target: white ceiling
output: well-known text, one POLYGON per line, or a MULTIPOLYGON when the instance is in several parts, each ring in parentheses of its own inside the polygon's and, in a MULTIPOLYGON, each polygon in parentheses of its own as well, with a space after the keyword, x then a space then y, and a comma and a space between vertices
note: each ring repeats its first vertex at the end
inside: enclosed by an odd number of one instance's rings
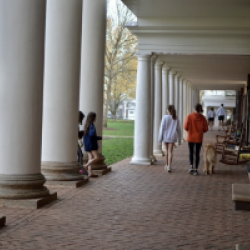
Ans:
POLYGON ((238 17, 242 18, 243 17, 249 18, 250 8, 250 0, 122 0, 132 11, 136 16, 141 17, 179 17, 190 17, 188 16, 197 17, 224 17, 224 18, 228 17, 233 18, 238 17))
POLYGON ((247 77, 250 72, 250 56, 238 56, 216 55, 162 55, 158 58, 163 61, 175 71, 176 71, 181 75, 187 80, 194 84, 198 89, 203 90, 218 90, 222 89, 227 90, 238 90, 242 87, 247 83, 247 77))

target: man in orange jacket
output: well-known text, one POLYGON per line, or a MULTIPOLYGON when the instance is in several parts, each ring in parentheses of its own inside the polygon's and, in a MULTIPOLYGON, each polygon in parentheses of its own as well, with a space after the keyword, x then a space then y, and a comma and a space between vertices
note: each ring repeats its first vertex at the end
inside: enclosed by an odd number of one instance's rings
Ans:
POLYGON ((190 167, 189 173, 194 175, 195 176, 199 175, 197 170, 199 165, 200 157, 200 152, 202 144, 203 138, 203 133, 207 132, 208 131, 208 127, 206 118, 202 115, 203 110, 201 104, 197 104, 194 108, 194 112, 187 117, 184 126, 184 128, 188 133, 187 139, 189 148, 189 156, 191 168, 190 167), (193 166, 193 161, 194 147, 195 146, 196 152, 196 156, 195 169, 193 166))

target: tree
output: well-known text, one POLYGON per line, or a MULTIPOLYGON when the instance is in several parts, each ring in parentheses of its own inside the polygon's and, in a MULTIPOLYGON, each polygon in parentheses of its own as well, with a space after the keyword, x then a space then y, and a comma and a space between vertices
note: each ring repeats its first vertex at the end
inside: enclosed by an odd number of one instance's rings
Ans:
POLYGON ((115 15, 109 14, 107 20, 106 50, 105 65, 104 99, 104 119, 103 123, 104 127, 107 127, 107 116, 109 109, 115 118, 116 116, 117 109, 122 101, 126 98, 132 98, 135 91, 135 77, 136 67, 135 67, 137 59, 135 54, 137 50, 137 38, 126 28, 126 24, 134 20, 135 18, 131 11, 119 1, 117 0, 115 2, 115 15))

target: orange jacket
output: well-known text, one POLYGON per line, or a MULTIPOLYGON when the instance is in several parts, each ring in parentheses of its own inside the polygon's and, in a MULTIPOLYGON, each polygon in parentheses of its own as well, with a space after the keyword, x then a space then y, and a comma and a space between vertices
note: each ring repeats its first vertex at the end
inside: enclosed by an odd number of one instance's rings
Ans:
POLYGON ((202 143, 203 139, 203 133, 208 131, 208 127, 206 119, 202 114, 194 113, 191 114, 187 116, 184 126, 184 129, 188 132, 187 141, 189 142, 198 143, 202 143))

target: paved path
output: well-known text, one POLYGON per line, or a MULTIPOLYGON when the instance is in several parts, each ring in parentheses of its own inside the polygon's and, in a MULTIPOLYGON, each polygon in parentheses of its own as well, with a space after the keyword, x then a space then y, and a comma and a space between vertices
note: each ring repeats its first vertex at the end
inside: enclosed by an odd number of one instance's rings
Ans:
MULTIPOLYGON (((163 158, 159 158, 157 166, 129 166, 127 159, 115 165, 113 173, 95 180, 91 180, 90 184, 78 190, 67 188, 57 189, 59 196, 58 201, 42 209, 34 211, 0 208, 0 214, 6 214, 8 226, 0 230, 0 250, 7 250, 50 250, 103 249, 107 250, 120 249, 131 249, 169 250, 173 249, 184 250, 206 250, 210 249, 233 250, 236 243, 250 244, 250 212, 234 211, 231 199, 231 183, 249 183, 245 172, 246 166, 225 166, 218 164, 216 168, 216 174, 212 176, 206 176, 202 174, 197 177, 187 175, 188 165, 188 156, 187 145, 185 144, 176 149, 173 168, 173 173, 169 174, 163 170, 163 158)), ((206 138, 211 138, 211 131, 206 138)))

